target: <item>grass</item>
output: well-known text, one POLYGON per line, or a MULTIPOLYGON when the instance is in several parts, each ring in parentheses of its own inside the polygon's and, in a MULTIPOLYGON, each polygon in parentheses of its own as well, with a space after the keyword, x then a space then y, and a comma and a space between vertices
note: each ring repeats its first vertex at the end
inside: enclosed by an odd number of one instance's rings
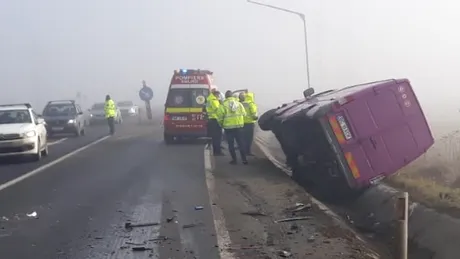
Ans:
POLYGON ((410 193, 411 199, 439 211, 458 217, 460 217, 460 131, 455 131, 436 140, 434 145, 427 153, 404 168, 394 176, 387 180, 388 184, 400 189, 404 190, 410 193))

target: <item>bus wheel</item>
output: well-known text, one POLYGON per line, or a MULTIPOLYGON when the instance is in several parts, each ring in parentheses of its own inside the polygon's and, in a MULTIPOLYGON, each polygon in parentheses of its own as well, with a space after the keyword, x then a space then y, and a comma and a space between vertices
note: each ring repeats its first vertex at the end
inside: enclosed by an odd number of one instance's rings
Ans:
POLYGON ((165 133, 164 134, 164 140, 165 144, 167 144, 168 145, 173 143, 174 141, 174 137, 165 133))

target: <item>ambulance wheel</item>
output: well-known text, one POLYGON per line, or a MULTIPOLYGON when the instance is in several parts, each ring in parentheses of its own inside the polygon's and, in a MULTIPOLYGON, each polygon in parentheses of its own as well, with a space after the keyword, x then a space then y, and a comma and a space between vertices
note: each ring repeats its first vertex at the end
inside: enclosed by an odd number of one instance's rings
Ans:
POLYGON ((164 134, 164 140, 165 144, 170 145, 168 144, 173 144, 174 140, 174 136, 169 135, 165 133, 164 134))

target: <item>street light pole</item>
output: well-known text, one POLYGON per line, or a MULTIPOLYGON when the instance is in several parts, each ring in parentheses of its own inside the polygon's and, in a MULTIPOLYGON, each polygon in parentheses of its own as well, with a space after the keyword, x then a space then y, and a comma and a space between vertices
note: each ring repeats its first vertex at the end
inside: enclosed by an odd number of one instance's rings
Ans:
POLYGON ((309 65, 308 44, 307 28, 305 15, 303 13, 297 12, 279 7, 267 4, 251 1, 253 0, 247 0, 248 3, 259 5, 261 6, 270 8, 285 12, 287 13, 294 14, 300 17, 303 23, 304 29, 304 35, 305 55, 306 66, 307 82, 307 87, 310 88, 310 78, 309 65))

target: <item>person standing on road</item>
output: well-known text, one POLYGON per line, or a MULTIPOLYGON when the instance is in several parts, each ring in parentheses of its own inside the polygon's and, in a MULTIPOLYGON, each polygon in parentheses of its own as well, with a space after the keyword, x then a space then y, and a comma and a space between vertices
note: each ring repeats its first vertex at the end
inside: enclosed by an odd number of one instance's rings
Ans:
POLYGON ((233 97, 232 91, 227 91, 225 94, 225 100, 218 110, 218 121, 221 126, 224 129, 229 151, 232 159, 229 164, 237 164, 237 159, 235 149, 235 141, 237 142, 243 164, 248 164, 247 158, 246 158, 244 141, 243 137, 244 117, 246 113, 243 105, 237 98, 233 97))
POLYGON ((254 101, 254 94, 249 92, 247 93, 240 93, 239 98, 244 107, 246 112, 246 116, 244 118, 244 123, 243 132, 245 147, 245 153, 249 156, 253 156, 251 149, 253 141, 255 124, 258 118, 257 110, 257 106, 254 101))
POLYGON ((111 99, 110 95, 106 95, 106 99, 104 107, 105 115, 106 118, 108 122, 110 133, 112 136, 115 132, 115 121, 114 121, 116 114, 116 109, 115 102, 111 99))
POLYGON ((214 156, 219 156, 223 155, 221 147, 222 133, 222 129, 219 124, 217 120, 217 115, 220 105, 221 105, 219 100, 220 92, 215 89, 213 89, 207 98, 206 105, 206 112, 208 120, 207 124, 207 128, 208 136, 211 137, 213 152, 214 156))

